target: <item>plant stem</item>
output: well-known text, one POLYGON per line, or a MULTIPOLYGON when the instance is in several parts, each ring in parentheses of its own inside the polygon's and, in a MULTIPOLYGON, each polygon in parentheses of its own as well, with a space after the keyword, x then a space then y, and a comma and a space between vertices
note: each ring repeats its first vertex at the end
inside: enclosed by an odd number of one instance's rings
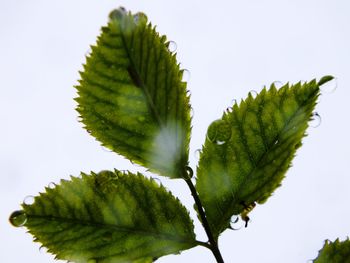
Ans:
POLYGON ((209 244, 210 244, 209 248, 212 252, 218 263, 224 263, 224 261, 221 254, 216 241, 213 235, 211 230, 201 203, 201 201, 197 193, 196 189, 191 180, 191 178, 184 178, 190 190, 195 202, 201 221, 209 240, 209 244))

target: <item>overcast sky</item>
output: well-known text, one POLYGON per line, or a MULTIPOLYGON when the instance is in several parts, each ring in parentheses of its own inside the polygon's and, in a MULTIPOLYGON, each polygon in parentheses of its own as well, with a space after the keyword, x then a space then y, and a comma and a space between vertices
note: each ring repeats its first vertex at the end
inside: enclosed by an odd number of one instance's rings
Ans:
MULTIPOLYGON (((178 61, 191 72, 188 87, 192 92, 191 102, 194 109, 193 129, 190 153, 191 164, 194 168, 197 161, 194 153, 204 141, 207 126, 221 115, 234 99, 244 98, 250 90, 258 90, 276 80, 283 83, 309 80, 330 74, 337 78, 337 88, 333 93, 325 90, 316 109, 322 119, 320 126, 309 129, 302 148, 298 150, 297 156, 282 185, 264 205, 257 206, 251 214, 252 221, 248 228, 237 231, 227 231, 221 236, 220 245, 226 262, 263 263, 288 263, 303 262, 315 258, 325 239, 344 238, 350 234, 349 188, 350 180, 348 165, 350 161, 349 118, 350 76, 350 3, 346 0, 279 0, 217 1, 190 0, 167 1, 161 0, 137 1, 78 0, 72 1, 0 0, 0 168, 1 174, 0 193, 1 197, 0 224, 0 262, 12 263, 25 262, 47 263, 55 261, 52 256, 41 251, 24 229, 13 228, 8 222, 8 217, 12 211, 19 209, 19 205, 27 195, 35 195, 51 182, 84 172, 116 168, 134 171, 143 170, 113 153, 105 151, 78 123, 73 99, 76 95, 74 88, 90 45, 94 43, 101 26, 106 24, 108 14, 113 9, 123 5, 134 12, 144 11, 158 31, 177 43, 178 61)), ((196 248, 174 256, 163 257, 157 262, 164 263, 187 262, 215 262, 209 250, 196 248)), ((192 200, 183 181, 160 179, 192 210, 192 200)), ((207 241, 203 231, 196 220, 198 239, 207 241)))

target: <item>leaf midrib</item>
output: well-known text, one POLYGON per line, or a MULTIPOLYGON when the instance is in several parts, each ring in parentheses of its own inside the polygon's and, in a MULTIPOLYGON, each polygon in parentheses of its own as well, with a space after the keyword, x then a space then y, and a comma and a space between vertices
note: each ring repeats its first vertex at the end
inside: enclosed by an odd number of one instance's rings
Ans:
POLYGON ((122 42, 123 46, 130 64, 127 70, 135 86, 141 88, 143 91, 147 101, 147 103, 153 115, 153 116, 157 123, 160 127, 164 126, 159 114, 158 113, 155 106, 148 89, 144 82, 143 81, 135 65, 134 61, 131 56, 130 52, 128 48, 124 34, 121 26, 119 22, 118 25, 120 31, 120 35, 122 42), (138 79, 136 84, 135 81, 132 75, 133 74, 135 74, 134 77, 138 79), (128 71, 131 70, 132 72, 128 71))
POLYGON ((146 235, 153 236, 159 238, 159 237, 167 240, 174 241, 181 243, 194 244, 196 243, 196 240, 190 240, 186 238, 179 238, 176 236, 168 234, 165 234, 157 232, 148 231, 140 229, 127 227, 123 226, 118 226, 110 224, 95 222, 79 220, 72 218, 66 218, 54 216, 34 215, 27 214, 28 219, 32 218, 35 219, 44 219, 50 221, 54 221, 66 223, 70 223, 75 225, 90 226, 98 228, 102 227, 107 228, 111 228, 118 231, 122 232, 131 233, 142 236, 146 235))

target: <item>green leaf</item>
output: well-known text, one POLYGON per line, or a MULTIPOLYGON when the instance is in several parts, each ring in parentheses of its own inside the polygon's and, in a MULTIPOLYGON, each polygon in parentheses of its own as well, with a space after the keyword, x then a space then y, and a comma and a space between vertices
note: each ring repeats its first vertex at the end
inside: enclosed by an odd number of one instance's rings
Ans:
POLYGON ((350 240, 348 239, 344 241, 340 242, 338 238, 333 242, 329 242, 331 241, 326 240, 323 248, 319 251, 318 257, 312 262, 317 263, 350 263, 350 240))
POLYGON ((273 84, 268 91, 265 87, 255 99, 250 92, 247 99, 235 105, 224 113, 221 119, 215 121, 209 126, 205 143, 203 147, 197 171, 198 175, 196 187, 205 209, 210 226, 215 236, 218 237, 221 232, 230 227, 230 220, 233 215, 240 215, 246 222, 250 219, 247 215, 256 203, 264 203, 276 188, 280 185, 285 173, 289 167, 297 149, 301 146, 301 142, 315 106, 319 93, 319 84, 314 80, 308 83, 292 85, 287 84, 278 91, 273 84))
POLYGON ((168 49, 169 43, 164 36, 160 36, 152 25, 147 22, 147 18, 143 13, 131 14, 121 8, 111 13, 108 26, 103 28, 96 45, 92 47, 92 53, 87 59, 82 73, 80 83, 77 87, 79 97, 75 99, 78 103, 77 109, 87 130, 106 147, 124 156, 134 162, 140 164, 161 175, 179 179, 185 173, 184 168, 188 163, 188 152, 190 133, 190 112, 189 97, 186 90, 186 83, 182 81, 183 70, 180 69, 176 61, 176 54, 172 54, 168 49))
POLYGON ((129 173, 103 171, 98 174, 87 175, 83 173, 81 178, 72 177, 70 182, 64 180, 54 188, 46 188, 46 192, 35 197, 34 204, 30 205, 22 204, 23 210, 14 212, 10 219, 17 226, 26 226, 37 241, 41 243, 58 258, 75 262, 95 262, 102 263, 135 262, 150 262, 164 255, 175 253, 193 247, 197 245, 193 228, 193 223, 187 211, 176 198, 163 187, 158 185, 153 179, 148 179, 143 176, 129 173))

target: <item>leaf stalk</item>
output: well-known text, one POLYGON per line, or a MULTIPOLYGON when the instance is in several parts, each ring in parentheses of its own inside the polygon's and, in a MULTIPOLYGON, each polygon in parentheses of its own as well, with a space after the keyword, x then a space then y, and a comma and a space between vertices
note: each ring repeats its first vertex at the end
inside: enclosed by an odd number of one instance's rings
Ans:
MULTIPOLYGON (((218 247, 218 245, 213 235, 206 217, 202 204, 195 187, 192 182, 190 177, 186 178, 184 178, 184 179, 188 186, 194 199, 195 203, 197 207, 198 213, 201 219, 201 221, 207 235, 209 242, 209 246, 204 246, 211 250, 213 254, 216 259, 217 263, 224 263, 224 261, 220 251, 218 247)), ((190 169, 189 167, 186 169, 190 169)))

